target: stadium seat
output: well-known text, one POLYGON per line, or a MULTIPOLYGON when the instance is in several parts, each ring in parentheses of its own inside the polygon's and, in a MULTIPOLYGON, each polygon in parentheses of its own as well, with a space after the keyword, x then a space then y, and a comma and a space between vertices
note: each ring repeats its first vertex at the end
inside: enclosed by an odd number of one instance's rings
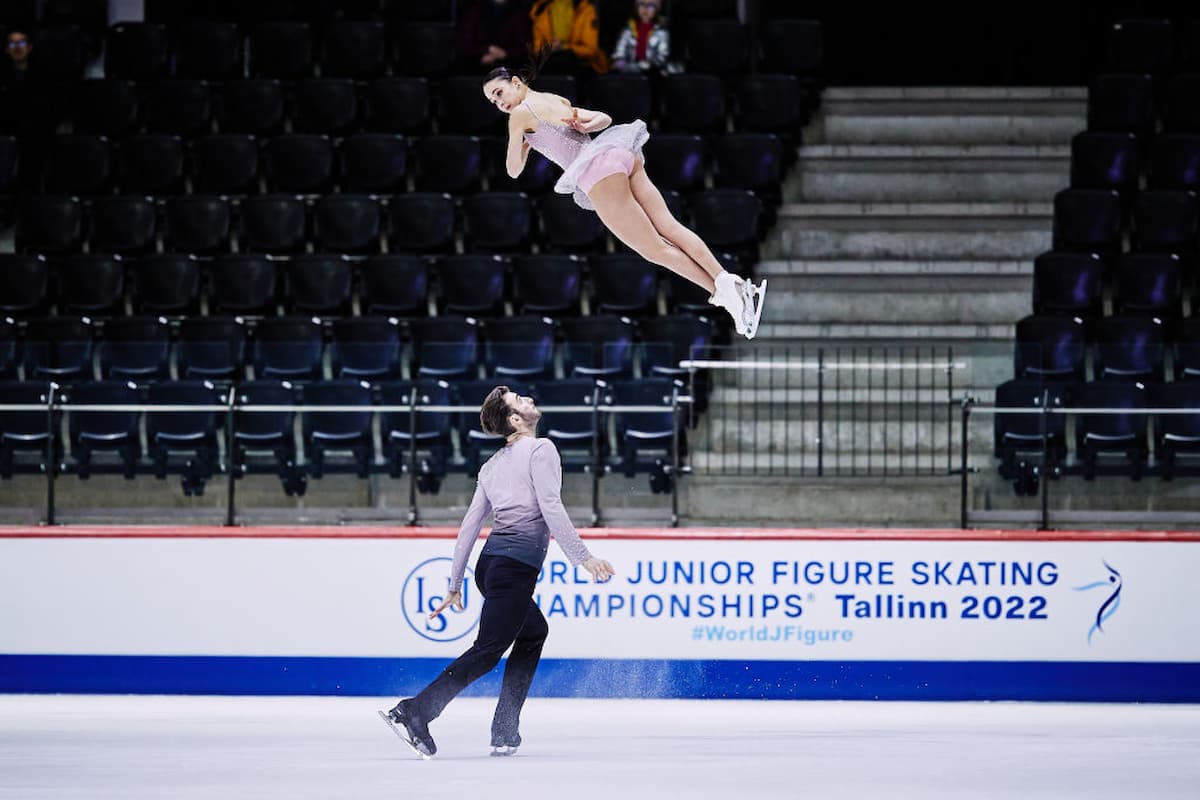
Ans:
POLYGON ((158 82, 148 91, 142 111, 149 132, 181 135, 185 137, 193 137, 211 132, 213 113, 211 91, 208 83, 201 80, 175 80, 158 82))
POLYGON ((103 379, 124 379, 141 383, 169 378, 168 365, 170 350, 170 331, 166 321, 160 318, 148 317, 118 317, 107 320, 102 329, 103 338, 97 348, 100 373, 103 379))
POLYGON ((511 252, 528 250, 532 229, 532 208, 528 196, 523 193, 492 192, 471 195, 462 202, 464 245, 469 252, 511 252))
POLYGON ((246 337, 245 326, 237 317, 187 317, 181 321, 176 349, 177 375, 182 379, 203 379, 238 380, 243 374, 245 362, 245 349, 246 337))
POLYGON ((508 261, 500 255, 452 255, 439 259, 436 269, 439 280, 439 306, 445 313, 478 316, 490 316, 504 313, 505 288, 508 261))
POLYGON ((17 252, 62 253, 79 252, 84 234, 86 217, 84 207, 79 198, 53 195, 35 195, 24 199, 20 205, 15 240, 17 252))
POLYGON ((144 401, 137 386, 131 382, 115 380, 80 383, 64 391, 62 398, 68 409, 68 421, 72 455, 76 475, 83 480, 89 478, 94 468, 93 457, 97 451, 115 451, 119 459, 121 470, 126 479, 134 479, 141 452, 139 437, 139 421, 141 414, 137 411, 73 411, 70 406, 111 405, 137 405, 144 401))
POLYGON ((361 283, 361 303, 363 313, 386 314, 407 317, 422 317, 428 315, 428 262, 423 258, 412 255, 372 256, 360 265, 361 283))
POLYGON ((1108 68, 1115 72, 1159 75, 1172 64, 1173 56, 1174 36, 1170 20, 1142 18, 1138 19, 1122 19, 1113 23, 1108 33, 1108 68))
POLYGON ((539 236, 548 252, 584 253, 603 252, 608 235, 607 230, 596 213, 578 207, 571 195, 551 193, 538 200, 539 236))
POLYGON ((1183 190, 1143 190, 1136 198, 1133 211, 1133 238, 1136 250, 1149 252, 1195 253, 1200 235, 1200 203, 1194 193, 1183 190))
POLYGON ((425 76, 438 79, 452 71, 458 58, 456 31, 453 24, 441 22, 403 24, 396 32, 395 51, 397 55, 396 68, 399 74, 425 76))
MULTIPOLYGON (((29 471, 42 471, 46 464, 47 443, 51 445, 51 454, 55 462, 61 461, 62 448, 57 434, 61 417, 61 412, 0 410, 0 478, 9 479, 18 469, 16 455, 22 451, 31 451, 38 454, 29 471)), ((7 404, 47 404, 50 396, 50 383, 44 380, 29 380, 21 382, 6 380, 0 384, 0 396, 4 397, 7 404)))
POLYGON ((453 198, 448 193, 426 192, 414 192, 392 196, 388 202, 389 246, 392 251, 404 253, 443 253, 453 251, 455 244, 456 210, 453 198))
POLYGON ((227 82, 221 94, 221 103, 217 118, 220 132, 230 134, 248 134, 260 136, 273 136, 283 131, 285 116, 284 88, 278 79, 252 79, 227 82))
POLYGON ((105 45, 105 77, 142 81, 167 77, 169 54, 169 40, 165 26, 152 23, 120 22, 110 27, 105 45))
MULTIPOLYGON (((1083 477, 1091 481, 1101 470, 1101 456, 1123 456, 1123 462, 1102 471, 1128 475, 1136 481, 1144 473, 1148 451, 1147 438, 1148 420, 1145 414, 1077 414, 1075 428, 1077 456, 1083 477)), ((1138 409, 1147 407, 1147 390, 1144 384, 1125 381, 1095 381, 1078 387, 1074 403, 1080 407, 1138 409)))
POLYGON ((824 46, 823 27, 820 21, 811 19, 778 18, 765 21, 762 32, 759 71, 765 73, 781 73, 812 79, 820 79, 824 58, 824 46))
POLYGON ((695 194, 691 199, 690 206, 696 232, 712 247, 717 249, 744 252, 749 260, 757 260, 757 244, 761 230, 762 203, 753 192, 736 189, 712 189, 695 194))
MULTIPOLYGON (((1163 480, 1171 480, 1176 473, 1180 456, 1193 457, 1200 452, 1200 412, 1184 414, 1166 414, 1156 415, 1154 421, 1155 453, 1163 480)), ((1162 408, 1193 409, 1200 408, 1200 381, 1178 381, 1171 383, 1165 383, 1155 386, 1152 391, 1154 405, 1162 408)))
POLYGON ((784 169, 784 149, 782 140, 773 133, 746 133, 728 133, 718 139, 716 145, 716 165, 715 182, 718 187, 752 190, 761 198, 776 206, 782 202, 781 191, 784 169))
POLYGON ((444 192, 455 194, 469 193, 478 190, 482 173, 482 149, 480 139, 472 136, 440 135, 423 138, 414 145, 414 159, 416 188, 421 191, 444 192))
POLYGON ((183 254, 160 254, 141 257, 135 262, 132 269, 133 287, 131 294, 134 308, 138 313, 180 315, 192 315, 198 310, 200 289, 200 263, 194 256, 183 254))
POLYGON ((259 150, 257 141, 253 136, 242 134, 219 134, 199 138, 193 144, 193 159, 194 163, 193 186, 196 192, 239 195, 258 191, 258 170, 259 150))
POLYGON ((274 314, 277 301, 277 272, 275 263, 266 256, 240 254, 219 256, 209 267, 210 303, 212 313, 253 314, 274 314))
POLYGON ((16 137, 0 135, 0 212, 4 211, 6 200, 5 196, 12 192, 17 180, 17 172, 19 161, 19 145, 16 137))
POLYGON ((709 134, 723 132, 725 124, 725 89, 721 80, 713 75, 695 74, 668 75, 663 81, 660 121, 664 131, 709 134))
POLYGON ((616 314, 633 317, 656 314, 657 308, 658 279, 661 269, 634 253, 615 253, 593 256, 591 260, 592 307, 595 313, 606 314, 616 314))
POLYGON ((533 315, 486 320, 484 326, 486 339, 485 356, 486 371, 499 383, 510 379, 525 381, 554 377, 554 359, 555 331, 553 322, 547 318, 533 315))
POLYGON ((1184 284, 1186 273, 1184 260, 1174 253, 1136 253, 1121 256, 1117 262, 1114 270, 1112 299, 1114 313, 1120 315, 1151 316, 1169 320, 1177 320, 1183 316, 1184 284))
POLYGON ((2 253, 0 257, 0 318, 32 316, 40 316, 48 310, 52 295, 51 268, 44 256, 32 254, 14 254, 2 253))
POLYGON ((1123 192, 1137 191, 1139 178, 1138 141, 1135 134, 1120 132, 1086 131, 1076 135, 1071 141, 1071 168, 1070 183, 1072 188, 1083 189, 1111 189, 1123 192))
POLYGON ((480 360, 479 329, 477 322, 470 318, 450 316, 412 320, 411 325, 416 363, 416 376, 423 378, 452 379, 476 377, 480 360))
POLYGON ((101 136, 79 135, 56 136, 51 144, 45 181, 45 188, 48 193, 88 194, 100 194, 110 190, 115 172, 111 147, 108 138, 101 136))
POLYGON ((1166 109, 1164 117, 1164 131, 1200 134, 1200 71, 1173 75, 1169 80, 1167 90, 1166 109))
POLYGON ((296 112, 293 118, 293 130, 297 133, 338 135, 353 132, 357 125, 357 90, 353 81, 347 78, 306 79, 297 83, 295 91, 296 112))
POLYGON ((515 256, 513 263, 514 286, 513 299, 517 313, 556 316, 564 315, 571 316, 579 314, 582 279, 585 263, 581 256, 553 254, 515 256))
POLYGON ((261 319, 254 329, 251 358, 256 379, 280 379, 296 381, 320 380, 323 343, 323 334, 321 322, 311 317, 295 316, 291 317, 269 317, 261 319))
POLYGON ((342 255, 320 255, 306 254, 292 257, 286 266, 287 286, 287 304, 289 311, 299 314, 310 314, 334 316, 347 314, 350 309, 353 278, 353 266, 349 258, 342 255))
POLYGON ((421 4, 401 3, 385 3, 384 14, 386 19, 396 24, 401 24, 415 22, 451 22, 454 17, 455 0, 427 0, 421 4))
POLYGON ((94 328, 89 319, 69 316, 60 316, 28 320, 22 354, 24 378, 48 378, 59 382, 89 380, 93 377, 92 363, 94 328))
POLYGON ((81 81, 76 86, 72 111, 75 134, 90 134, 117 138, 132 134, 138 128, 140 120, 140 102, 136 84, 132 81, 99 79, 81 81))
MULTIPOLYGON (((993 417, 994 455, 1001 459, 999 474, 1006 479, 1016 481, 1018 494, 1036 494, 1036 483, 1031 484, 1022 474, 1024 470, 1020 458, 1024 455, 1027 463, 1035 459, 1040 464, 1042 451, 1046 453, 1048 463, 1038 469, 1042 477, 1053 474, 1066 462, 1067 454, 1067 414, 1007 414, 1000 412, 993 417)), ((1072 404, 1072 384, 1050 383, 1034 379, 1011 379, 996 388, 995 404, 999 408, 1029 409, 1034 408, 1063 408, 1072 404)))
POLYGON ((645 166, 648 175, 660 190, 692 191, 704 188, 708 161, 707 150, 701 137, 693 134, 660 134, 651 137, 644 146, 645 166))
POLYGON ((306 210, 303 200, 285 193, 247 197, 241 205, 241 228, 239 239, 242 250, 247 252, 281 254, 297 252, 304 250, 306 233, 306 210))
POLYGON ((684 360, 702 360, 708 358, 714 335, 714 324, 707 318, 688 314, 652 316, 638 322, 641 341, 639 346, 641 373, 644 377, 662 377, 676 379, 686 379, 690 370, 678 366, 684 360))
POLYGON ((85 61, 85 48, 83 40, 83 33, 78 25, 67 24, 63 25, 47 25, 38 30, 36 43, 38 70, 47 78, 58 81, 73 82, 83 77, 85 61))
POLYGON ((363 407, 363 411, 347 411, 323 412, 306 409, 302 412, 302 425, 308 470, 311 477, 320 479, 327 468, 330 454, 349 451, 354 472, 360 478, 368 478, 375 454, 372 433, 372 391, 368 382, 351 379, 338 379, 306 385, 302 390, 304 406, 330 405, 363 407))
POLYGON ((1200 190, 1200 134, 1166 133, 1158 136, 1153 144, 1150 184, 1154 189, 1169 189, 1200 190))
POLYGON ((370 195, 336 194, 323 196, 315 204, 312 211, 314 240, 317 250, 357 254, 363 254, 378 251, 381 237, 381 214, 379 203, 370 195))
MULTIPOLYGON (((148 450, 156 478, 165 479, 169 471, 176 471, 181 474, 185 496, 201 496, 206 483, 217 470, 218 452, 217 431, 219 426, 223 428, 223 412, 212 410, 197 410, 184 412, 146 412, 146 425, 148 450), (171 466, 172 456, 186 456, 186 460, 176 468, 171 466)), ((196 406, 218 406, 227 404, 226 394, 207 381, 161 382, 149 387, 147 393, 147 403, 151 405, 196 406)))
POLYGON ((566 376, 611 379, 618 380, 632 378, 634 339, 634 329, 631 321, 627 318, 610 315, 595 315, 587 317, 568 318, 561 321, 563 341, 563 371, 566 376))
POLYGON ((122 312, 125 283, 125 266, 120 257, 113 255, 78 255, 59 260, 55 270, 57 282, 57 304, 59 313, 75 313, 91 315, 103 315, 122 312))
POLYGON ((347 192, 371 192, 375 193, 402 192, 405 188, 407 165, 407 143, 401 135, 381 134, 361 134, 345 138, 338 147, 341 190, 347 192))
MULTIPOLYGON (((16 321, 10 317, 0 317, 0 380, 8 381, 16 378, 20 361, 20 356, 18 336, 18 329, 16 321)), ((0 427, 0 433, 4 429, 0 427)))
POLYGON ((690 72, 714 74, 725 78, 746 72, 750 55, 750 39, 747 27, 735 19, 693 20, 687 32, 683 50, 685 63, 690 72))
MULTIPOLYGON (((406 411, 386 411, 381 414, 381 434, 384 454, 392 477, 399 478, 406 470, 416 475, 418 489, 423 492, 437 492, 445 475, 452 448, 451 432, 452 414, 448 412, 416 412, 406 411)), ((424 380, 387 382, 380 385, 381 404, 385 406, 403 406, 409 409, 422 406, 451 406, 456 399, 447 381, 432 379, 424 380)))
POLYGON ((1134 381, 1161 382, 1164 376, 1165 334, 1163 322, 1156 318, 1129 316, 1114 316, 1100 320, 1097 330, 1094 369, 1096 380, 1134 381))
POLYGON ((538 431, 555 443, 565 471, 591 471, 602 473, 610 451, 609 439, 605 432, 607 424, 606 415, 587 411, 554 411, 553 406, 589 406, 595 408, 612 404, 610 391, 591 378, 573 378, 562 380, 537 382, 531 389, 538 399, 539 406, 544 412, 538 431))
POLYGON ((249 34, 249 69, 252 77, 294 80, 310 76, 312 72, 313 50, 311 30, 306 23, 294 21, 273 21, 258 25, 249 34))
MULTIPOLYGON (((307 479, 302 468, 298 466, 293 432, 295 411, 242 411, 235 415, 233 444, 231 448, 235 475, 267 471, 279 475, 287 496, 302 496, 306 493, 307 479)), ((245 406, 289 406, 299 404, 298 390, 287 381, 273 380, 241 382, 236 387, 238 405, 245 406)))
POLYGON ((170 32, 172 43, 174 74, 176 78, 220 81, 241 78, 243 67, 243 33, 236 24, 224 22, 194 21, 189 23, 172 26, 170 32))
POLYGON ((624 124, 639 119, 649 124, 654 116, 653 90, 650 79, 642 75, 609 72, 594 79, 588 88, 589 108, 604 109, 612 118, 614 124, 624 124))
POLYGON ((1148 141, 1154 132, 1156 116, 1152 78, 1147 74, 1100 74, 1089 86, 1087 106, 1088 130, 1099 131, 1131 132, 1148 141))
POLYGON ((1104 260, 1097 253, 1052 251, 1039 255, 1034 262, 1033 291, 1033 310, 1035 314, 1077 316, 1084 318, 1097 318, 1103 315, 1103 294, 1106 265, 1104 260))
POLYGON ((431 117, 431 100, 429 82, 424 77, 407 76, 378 78, 367 84, 364 97, 364 120, 369 131, 416 136, 427 134, 431 117))
POLYGON ((133 194, 162 195, 179 193, 183 188, 184 178, 184 147, 181 138, 171 135, 145 135, 126 138, 119 147, 120 183, 122 192, 133 194))
POLYGON ((386 64, 386 41, 384 24, 380 22, 342 19, 324 26, 321 33, 323 45, 321 62, 322 74, 331 77, 365 80, 382 75, 386 64))
POLYGON ((334 321, 332 325, 332 339, 330 347, 330 360, 333 376, 337 378, 351 378, 371 381, 400 378, 402 362, 402 346, 400 326, 396 318, 380 317, 348 317, 334 321))
POLYGON ((665 472, 664 467, 673 467, 673 445, 676 432, 679 436, 680 451, 686 451, 686 438, 682 422, 687 416, 682 408, 677 421, 673 408, 673 397, 686 393, 681 385, 669 378, 644 378, 640 380, 615 382, 612 387, 613 402, 617 406, 662 406, 664 410, 656 412, 618 412, 615 416, 616 437, 621 449, 621 463, 625 477, 634 477, 638 471, 665 472), (645 453, 648 449, 654 461, 647 463, 645 453))
POLYGON ((1076 382, 1084 380, 1086 363, 1085 327, 1082 321, 1074 318, 1031 315, 1024 318, 1016 324, 1014 374, 1017 379, 1037 379, 1047 381, 1069 381, 1076 382))
POLYGON ((439 131, 444 134, 485 135, 502 135, 506 130, 508 117, 497 109, 483 94, 478 75, 448 77, 442 82, 438 98, 438 111, 439 131))
POLYGON ((155 248, 157 231, 157 207, 152 198, 135 195, 115 195, 95 198, 91 203, 89 242, 93 252, 131 254, 152 252, 155 248))
POLYGON ((286 134, 273 139, 266 145, 265 156, 267 181, 271 191, 299 193, 319 193, 328 190, 333 178, 333 146, 328 136, 313 134, 286 134))
POLYGON ((775 133, 789 142, 795 141, 806 119, 805 97, 799 79, 792 75, 770 74, 758 74, 744 77, 735 96, 734 116, 738 130, 775 133))
POLYGON ((1122 206, 1120 193, 1112 190, 1092 189, 1064 189, 1054 196, 1053 247, 1057 250, 1091 251, 1103 253, 1114 253, 1120 251, 1122 234, 1122 206))
POLYGON ((166 233, 163 240, 166 251, 197 254, 211 254, 229 251, 232 219, 230 204, 223 198, 216 195, 196 195, 173 196, 165 204, 166 233))

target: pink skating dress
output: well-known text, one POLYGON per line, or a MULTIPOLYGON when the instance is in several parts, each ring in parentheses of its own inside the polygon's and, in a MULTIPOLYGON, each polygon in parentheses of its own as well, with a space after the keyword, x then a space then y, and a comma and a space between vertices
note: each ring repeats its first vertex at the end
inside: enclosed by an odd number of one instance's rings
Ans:
POLYGON ((573 195, 577 204, 586 209, 595 209, 586 194, 599 179, 618 172, 631 173, 635 157, 643 160, 642 147, 649 137, 645 123, 639 119, 631 123, 611 126, 598 134, 595 138, 562 124, 540 118, 528 103, 523 103, 541 122, 534 132, 524 134, 530 146, 564 170, 554 188, 556 192, 573 195))

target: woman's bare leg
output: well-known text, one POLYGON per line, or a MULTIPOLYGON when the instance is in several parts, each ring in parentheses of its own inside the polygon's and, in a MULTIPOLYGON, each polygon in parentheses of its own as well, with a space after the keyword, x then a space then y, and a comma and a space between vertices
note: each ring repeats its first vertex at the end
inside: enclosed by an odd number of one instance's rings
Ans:
POLYGON ((647 175, 640 161, 637 161, 629 180, 631 191, 634 197, 654 226, 663 237, 685 252, 692 260, 713 279, 724 269, 711 250, 697 234, 685 226, 674 217, 660 192, 647 175))

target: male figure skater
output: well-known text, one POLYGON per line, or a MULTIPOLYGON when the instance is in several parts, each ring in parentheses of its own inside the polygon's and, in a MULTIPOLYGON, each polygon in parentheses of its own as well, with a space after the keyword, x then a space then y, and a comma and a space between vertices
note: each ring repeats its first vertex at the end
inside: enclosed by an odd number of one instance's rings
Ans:
POLYGON ((455 546, 447 595, 431 618, 450 608, 463 610, 461 587, 466 563, 487 514, 492 512, 495 523, 476 564, 475 581, 484 598, 478 633, 473 645, 420 693, 401 702, 380 717, 423 758, 431 757, 438 749, 427 727, 456 695, 496 666, 504 652, 511 646, 491 731, 492 755, 512 755, 520 744, 519 716, 530 687, 548 631, 547 621, 531 597, 552 535, 573 565, 581 565, 600 583, 614 575, 612 565, 591 555, 565 512, 561 500, 561 461, 553 441, 535 436, 541 414, 531 398, 520 396, 502 385, 494 388, 483 401, 480 414, 482 430, 506 437, 506 443, 480 469, 476 491, 462 523, 455 546))

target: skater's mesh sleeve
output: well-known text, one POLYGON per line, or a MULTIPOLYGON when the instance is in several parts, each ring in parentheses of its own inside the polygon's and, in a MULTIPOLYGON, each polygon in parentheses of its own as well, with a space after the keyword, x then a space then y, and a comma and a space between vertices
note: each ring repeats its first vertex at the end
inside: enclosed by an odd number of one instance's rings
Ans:
POLYGON ((491 504, 481 484, 477 484, 476 489, 471 503, 465 515, 458 534, 454 551, 449 586, 449 591, 460 591, 467 561, 473 547, 479 536, 483 522, 492 509, 491 504))
POLYGON ((543 439, 536 444, 531 457, 531 470, 537 503, 550 532, 572 565, 578 566, 592 556, 569 518, 561 502, 561 490, 562 474, 560 456, 553 442, 543 439))

